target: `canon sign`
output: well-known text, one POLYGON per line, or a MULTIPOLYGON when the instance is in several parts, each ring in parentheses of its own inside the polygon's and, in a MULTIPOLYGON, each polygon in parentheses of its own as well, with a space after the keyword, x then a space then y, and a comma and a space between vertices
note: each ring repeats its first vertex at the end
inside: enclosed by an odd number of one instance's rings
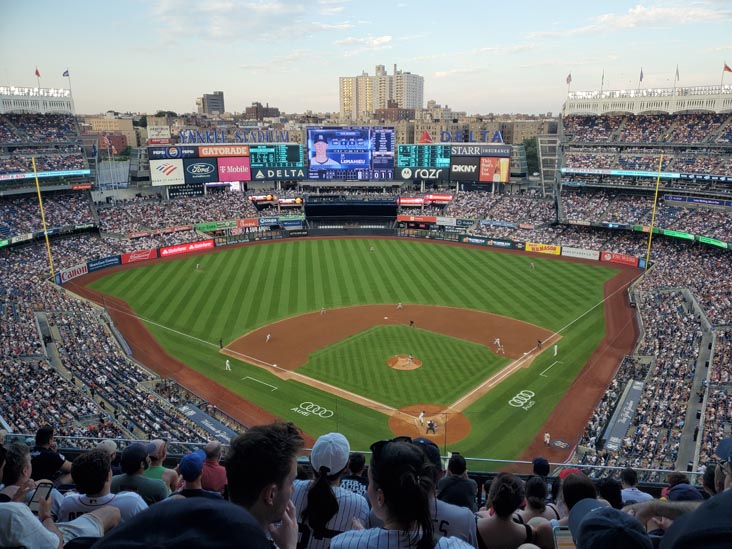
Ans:
POLYGON ((446 179, 447 171, 443 169, 429 168, 404 168, 399 171, 400 178, 404 180, 412 180, 416 179, 427 180, 437 180, 446 179))
POLYGON ((86 263, 82 264, 79 264, 68 269, 66 269, 60 272, 60 280, 62 284, 77 277, 81 276, 88 273, 88 267, 86 263))

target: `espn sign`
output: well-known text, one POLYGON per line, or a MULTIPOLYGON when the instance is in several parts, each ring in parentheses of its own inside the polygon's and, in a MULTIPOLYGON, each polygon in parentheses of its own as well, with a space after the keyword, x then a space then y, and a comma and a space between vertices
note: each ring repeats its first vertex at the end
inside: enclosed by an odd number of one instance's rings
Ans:
POLYGON ((122 264, 125 264, 143 261, 158 258, 157 249, 151 249, 147 250, 136 251, 131 253, 126 253, 121 255, 121 260, 122 264))
POLYGON ((160 248, 160 256, 165 257, 193 252, 201 250, 214 248, 214 241, 211 239, 197 242, 180 245, 166 247, 164 248, 160 248))
POLYGON ((59 272, 59 277, 61 285, 62 284, 68 281, 88 273, 88 265, 85 263, 79 264, 59 272))

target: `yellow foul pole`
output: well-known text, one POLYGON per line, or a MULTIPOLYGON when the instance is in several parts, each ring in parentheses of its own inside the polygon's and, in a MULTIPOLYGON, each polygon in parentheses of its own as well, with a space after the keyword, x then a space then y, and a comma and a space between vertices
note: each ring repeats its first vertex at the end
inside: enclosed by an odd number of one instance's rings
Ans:
POLYGON ((649 263, 653 231, 655 224, 655 217, 657 206, 658 193, 660 184, 660 178, 663 158, 663 154, 661 154, 659 160, 658 169, 652 213, 651 225, 649 232, 646 259, 646 269, 650 267, 649 263))
POLYGON ((42 222, 50 268, 52 278, 55 279, 55 275, 53 261, 50 246, 45 217, 39 183, 35 158, 35 156, 32 157, 32 162, 37 192, 38 199, 42 220, 42 222))

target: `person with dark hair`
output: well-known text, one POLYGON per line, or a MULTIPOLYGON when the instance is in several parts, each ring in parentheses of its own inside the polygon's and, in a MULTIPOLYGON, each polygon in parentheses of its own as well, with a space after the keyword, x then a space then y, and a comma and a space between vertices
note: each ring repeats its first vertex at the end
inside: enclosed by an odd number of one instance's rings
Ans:
POLYGON ((711 466, 707 466, 702 477, 702 485, 706 499, 717 494, 715 483, 715 478, 716 474, 715 467, 711 466))
POLYGON ((467 508, 474 512, 477 511, 476 499, 478 488, 476 481, 468 477, 467 470, 467 466, 465 458, 457 452, 453 452, 449 459, 446 476, 441 479, 438 483, 438 493, 437 497, 442 501, 455 505, 467 508))
POLYGON ((266 425, 254 426, 232 440, 226 461, 227 480, 230 500, 248 510, 255 518, 264 532, 271 537, 277 545, 283 548, 295 547, 297 539, 297 524, 295 518, 295 507, 291 500, 294 487, 294 480, 297 474, 297 456, 304 446, 304 441, 297 427, 291 423, 276 423, 266 425), (276 522, 282 522, 279 528, 273 527, 276 522))
POLYGON ((149 507, 138 493, 124 491, 117 494, 111 494, 111 483, 112 479, 111 460, 108 454, 100 450, 94 450, 77 456, 72 465, 71 474, 78 493, 67 493, 62 501, 59 513, 59 521, 72 520, 84 514, 106 505, 119 508, 122 522, 149 507))
POLYGON ((622 489, 621 494, 623 504, 638 503, 652 499, 654 499, 652 495, 642 491, 637 488, 638 480, 637 472, 631 468, 626 468, 621 473, 621 481, 622 489))
POLYGON ((38 429, 35 436, 35 446, 31 452, 31 460, 33 468, 32 478, 37 481, 41 479, 51 479, 57 486, 61 484, 68 484, 72 482, 70 473, 71 469, 71 462, 67 461, 64 456, 57 451, 57 446, 54 437, 54 431, 53 427, 45 425, 38 429))
POLYGON ((406 437, 400 437, 396 439, 376 442, 371 447, 372 456, 369 469, 369 495, 373 511, 384 524, 383 528, 374 528, 347 531, 333 538, 330 547, 334 549, 355 549, 385 547, 396 549, 466 548, 471 546, 460 539, 436 535, 430 509, 430 500, 434 493, 433 473, 434 466, 423 451, 406 437))
POLYGON ((611 478, 602 478, 596 481, 596 486, 600 498, 608 502, 610 506, 616 509, 622 509, 623 505, 622 495, 621 494, 622 488, 621 484, 618 480, 611 478))
POLYGON ((355 452, 350 455, 348 466, 348 474, 342 477, 340 487, 351 491, 368 499, 367 491, 368 483, 365 473, 365 456, 361 453, 355 452))
POLYGON ((292 500, 295 505, 299 534, 298 549, 323 549, 329 547, 331 538, 352 528, 354 519, 363 524, 367 520, 369 509, 365 498, 339 486, 341 476, 346 470, 349 458, 350 446, 346 438, 341 433, 329 433, 318 438, 311 451, 310 459, 315 476, 314 480, 295 480, 292 500))
POLYGON ((528 523, 532 518, 539 517, 549 520, 553 519, 558 520, 562 517, 554 504, 546 502, 547 496, 547 487, 544 479, 539 476, 532 476, 526 481, 525 490, 526 505, 525 509, 518 511, 517 515, 523 523, 528 523))
POLYGON ((596 487, 586 474, 582 472, 569 473, 562 481, 561 490, 561 496, 568 513, 576 503, 583 499, 591 498, 596 499, 597 495, 596 487))
POLYGON ((524 544, 532 544, 548 548, 553 546, 553 532, 548 522, 544 520, 535 524, 522 524, 513 520, 514 515, 524 500, 525 492, 521 479, 515 475, 508 473, 500 473, 491 484, 486 505, 490 510, 480 512, 477 525, 478 533, 478 546, 482 548, 486 547, 497 548, 514 548, 524 544))

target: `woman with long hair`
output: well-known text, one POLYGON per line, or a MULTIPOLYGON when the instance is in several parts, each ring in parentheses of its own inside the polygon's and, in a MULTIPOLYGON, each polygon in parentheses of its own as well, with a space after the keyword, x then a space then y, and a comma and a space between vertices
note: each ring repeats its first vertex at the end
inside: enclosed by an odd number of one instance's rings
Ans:
POLYGON ((396 439, 374 443, 371 447, 372 456, 368 473, 369 481, 368 492, 373 511, 384 523, 384 527, 348 531, 334 538, 331 543, 331 549, 376 549, 380 548, 397 549, 460 549, 472 547, 458 538, 441 536, 435 531, 429 505, 434 490, 432 470, 434 466, 419 447, 413 444, 408 437, 400 437, 396 439))
POLYGON ((312 449, 310 459, 314 472, 314 480, 295 480, 292 500, 295 505, 299 537, 297 549, 328 549, 333 537, 352 528, 354 519, 365 521, 368 516, 368 503, 364 497, 339 487, 341 477, 347 468, 350 451, 350 446, 346 438, 340 433, 328 433, 317 440, 312 449))
POLYGON ((553 549, 553 531, 547 520, 541 519, 534 519, 531 524, 522 524, 513 520, 513 516, 519 508, 525 497, 525 493, 522 480, 511 473, 501 473, 492 481, 486 505, 490 507, 490 513, 481 513, 481 517, 477 523, 479 547, 490 549, 514 549, 524 544, 533 544, 545 549, 553 549))
POLYGON ((562 517, 554 504, 546 503, 548 492, 546 482, 540 476, 532 476, 526 481, 525 488, 525 492, 526 506, 524 510, 517 511, 516 515, 520 522, 527 523, 533 518, 538 517, 544 518, 548 520, 554 519, 558 520, 562 517))

